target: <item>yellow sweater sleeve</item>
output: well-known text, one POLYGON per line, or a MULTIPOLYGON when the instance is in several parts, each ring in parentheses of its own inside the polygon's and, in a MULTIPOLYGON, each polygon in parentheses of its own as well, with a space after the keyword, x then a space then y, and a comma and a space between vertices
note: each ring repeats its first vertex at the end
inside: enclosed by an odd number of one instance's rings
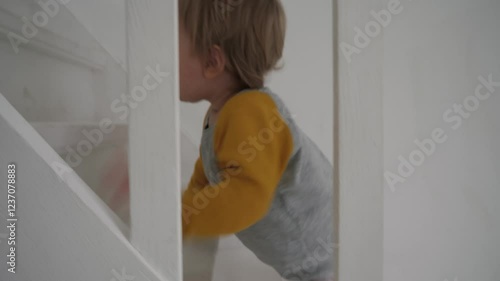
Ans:
POLYGON ((201 155, 197 160, 195 164, 194 170, 189 183, 188 186, 187 190, 199 190, 203 188, 204 186, 208 184, 208 181, 205 175, 205 174, 201 158, 201 155))
POLYGON ((224 106, 219 114, 214 133, 214 147, 218 166, 222 180, 216 185, 207 184, 202 189, 190 188, 183 194, 183 236, 216 236, 236 233, 249 227, 257 222, 267 214, 273 200, 275 191, 288 162, 293 149, 293 141, 290 130, 280 115, 273 100, 266 94, 256 91, 240 94, 230 99, 224 106))

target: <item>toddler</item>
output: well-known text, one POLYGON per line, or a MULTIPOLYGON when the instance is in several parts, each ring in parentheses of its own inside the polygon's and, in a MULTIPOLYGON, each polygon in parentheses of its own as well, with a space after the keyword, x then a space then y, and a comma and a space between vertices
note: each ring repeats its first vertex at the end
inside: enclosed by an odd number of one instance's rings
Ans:
POLYGON ((306 281, 333 280, 335 256, 333 242, 333 169, 331 164, 318 148, 295 123, 281 99, 264 85, 264 78, 271 70, 278 69, 277 63, 281 59, 284 45, 286 20, 280 0, 179 0, 180 97, 183 102, 209 101, 211 105, 204 120, 200 154, 187 189, 183 195, 182 228, 184 240, 190 237, 213 237, 234 234, 263 262, 274 268, 283 279, 306 281))

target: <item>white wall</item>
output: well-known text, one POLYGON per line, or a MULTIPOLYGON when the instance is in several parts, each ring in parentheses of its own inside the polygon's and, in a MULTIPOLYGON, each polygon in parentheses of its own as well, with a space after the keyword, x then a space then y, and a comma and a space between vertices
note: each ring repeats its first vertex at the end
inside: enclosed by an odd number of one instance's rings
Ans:
POLYGON ((315 141, 330 161, 332 161, 333 149, 333 37, 332 0, 317 0, 313 2, 282 0, 287 16, 287 34, 283 59, 285 66, 283 70, 271 74, 269 81, 270 88, 283 98, 300 127, 315 141))
MULTIPOLYGON (((418 149, 414 141, 430 138, 434 129, 441 128, 447 137, 444 143, 436 145, 435 151, 402 183, 397 183, 392 191, 387 183, 385 193, 384 249, 384 280, 429 281, 458 280, 497 281, 500 275, 500 203, 500 150, 497 146, 500 142, 499 108, 500 104, 500 87, 496 87, 490 98, 480 102, 477 109, 460 125, 443 119, 443 114, 455 104, 460 104, 468 97, 474 95, 476 88, 480 83, 478 77, 492 75, 494 81, 500 81, 500 17, 500 1, 427 0, 423 1, 402 1, 403 10, 384 31, 384 106, 385 170, 397 174, 400 155, 407 159, 412 152, 418 149)), ((484 94, 488 91, 481 89, 484 94)))

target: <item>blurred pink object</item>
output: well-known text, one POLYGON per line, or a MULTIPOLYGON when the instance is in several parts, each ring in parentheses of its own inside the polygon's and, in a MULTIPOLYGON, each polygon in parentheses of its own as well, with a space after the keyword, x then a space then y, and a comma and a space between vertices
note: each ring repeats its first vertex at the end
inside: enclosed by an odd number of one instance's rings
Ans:
POLYGON ((130 212, 129 213, 130 203, 129 178, 128 171, 128 156, 126 148, 128 146, 124 145, 115 149, 111 154, 108 161, 104 164, 101 179, 99 184, 100 188, 101 197, 108 205, 125 223, 129 224, 130 212))

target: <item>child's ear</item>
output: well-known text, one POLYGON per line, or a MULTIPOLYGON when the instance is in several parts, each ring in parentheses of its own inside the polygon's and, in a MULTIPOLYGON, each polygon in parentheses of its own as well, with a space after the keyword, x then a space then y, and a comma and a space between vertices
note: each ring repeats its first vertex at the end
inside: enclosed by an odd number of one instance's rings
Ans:
POLYGON ((226 63, 226 59, 224 54, 222 50, 219 46, 215 45, 210 49, 210 50, 207 57, 205 61, 205 67, 204 72, 205 76, 207 79, 211 79, 216 77, 224 72, 226 63))

